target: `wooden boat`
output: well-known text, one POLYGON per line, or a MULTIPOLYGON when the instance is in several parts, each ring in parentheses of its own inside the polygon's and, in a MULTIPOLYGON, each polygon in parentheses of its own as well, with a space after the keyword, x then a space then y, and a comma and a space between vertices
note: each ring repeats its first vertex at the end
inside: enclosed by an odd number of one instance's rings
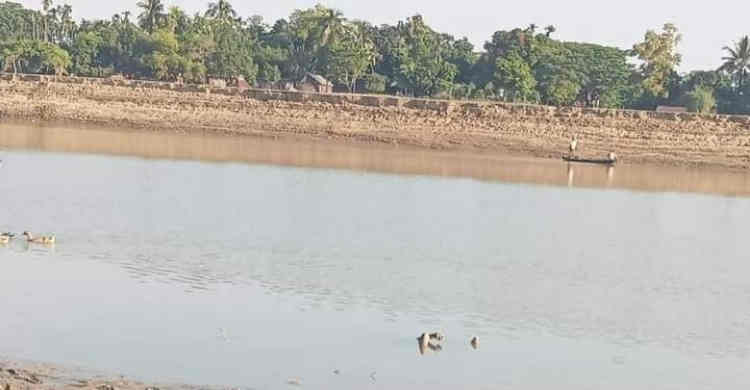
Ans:
POLYGON ((613 158, 608 157, 604 158, 591 158, 563 155, 562 159, 565 161, 570 162, 587 163, 609 165, 615 165, 617 161, 617 157, 613 158))

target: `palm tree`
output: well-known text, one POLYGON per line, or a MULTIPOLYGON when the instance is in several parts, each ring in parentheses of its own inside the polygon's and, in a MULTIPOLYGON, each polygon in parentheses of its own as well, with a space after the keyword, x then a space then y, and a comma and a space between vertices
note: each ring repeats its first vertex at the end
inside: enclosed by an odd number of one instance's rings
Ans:
POLYGON ((58 43, 59 35, 59 29, 58 16, 59 12, 58 8, 53 8, 47 11, 47 15, 45 19, 47 34, 48 37, 51 37, 52 42, 58 43))
POLYGON ((143 11, 138 17, 140 26, 151 34, 164 17, 164 5, 161 0, 142 0, 137 3, 138 7, 143 9, 143 11))
POLYGON ((325 46, 334 41, 346 31, 345 20, 341 11, 332 9, 322 8, 321 6, 321 13, 318 19, 318 30, 319 32, 318 37, 320 46, 325 46))
POLYGON ((68 41, 73 41, 74 30, 75 24, 72 18, 72 6, 65 4, 61 9, 60 13, 61 15, 62 33, 68 41))
POLYGON ((728 56, 721 58, 725 61, 718 70, 727 72, 734 75, 737 79, 737 90, 741 92, 750 68, 750 38, 747 35, 735 43, 734 48, 726 47, 722 49, 728 52, 728 56))
POLYGON ((49 31, 49 17, 48 13, 52 5, 52 0, 42 0, 42 4, 43 16, 44 41, 48 41, 49 31))
POLYGON ((226 0, 219 0, 210 4, 205 16, 223 21, 230 21, 236 19, 237 13, 233 8, 230 3, 226 0))
POLYGON ((550 25, 545 28, 547 38, 548 37, 549 37, 554 33, 557 31, 555 26, 554 25, 550 25))

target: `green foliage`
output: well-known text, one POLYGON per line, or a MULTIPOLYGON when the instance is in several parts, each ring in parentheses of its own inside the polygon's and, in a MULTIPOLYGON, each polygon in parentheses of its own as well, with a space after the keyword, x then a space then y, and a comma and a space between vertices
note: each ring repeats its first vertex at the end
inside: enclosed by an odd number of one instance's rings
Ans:
POLYGON ((452 42, 444 36, 437 34, 424 23, 421 16, 417 15, 399 24, 400 39, 399 46, 395 52, 394 61, 397 67, 393 76, 399 88, 418 96, 431 96, 450 87, 457 73, 457 66, 447 60, 452 50, 452 42))
POLYGON ((370 73, 363 77, 362 84, 362 91, 369 93, 385 93, 386 89, 387 78, 385 76, 375 73, 370 73))
POLYGON ((157 29, 164 20, 166 15, 164 13, 164 6, 161 0, 142 0, 137 3, 137 6, 143 10, 138 17, 139 25, 145 30, 150 33, 157 29))
POLYGON ((160 29, 151 34, 151 51, 143 57, 143 63, 147 70, 156 78, 160 80, 176 80, 191 68, 190 62, 178 53, 179 48, 179 44, 176 37, 172 32, 165 29, 160 29))
POLYGON ((218 1, 210 3, 206 15, 207 17, 221 21, 227 23, 233 22, 237 18, 237 14, 229 2, 225 0, 218 0, 218 1))
POLYGON ((580 88, 578 83, 563 78, 559 78, 552 81, 546 90, 546 94, 542 97, 546 103, 557 106, 568 106, 573 104, 578 96, 580 88))
POLYGON ((351 92, 355 92, 356 88, 357 82, 365 73, 373 67, 375 60, 375 46, 367 31, 366 26, 356 25, 346 26, 345 33, 329 45, 328 52, 328 61, 326 74, 336 83, 346 86, 351 92))
POLYGON ((750 70, 750 37, 744 35, 734 46, 734 48, 726 47, 723 48, 724 51, 728 52, 728 56, 721 58, 725 61, 719 69, 719 71, 724 71, 734 76, 737 83, 737 91, 742 90, 745 84, 745 81, 750 70))
POLYGON ((454 99, 470 99, 474 96, 477 89, 475 84, 471 83, 468 84, 458 83, 453 86, 452 93, 450 97, 454 99))
POLYGON ((215 45, 212 51, 209 52, 205 62, 207 73, 211 76, 229 79, 239 76, 243 76, 248 83, 255 83, 258 68, 254 62, 253 53, 253 48, 255 43, 252 36, 232 24, 225 23, 225 21, 220 20, 212 24, 213 38, 215 45))
POLYGON ((71 64, 71 58, 67 51, 54 44, 46 42, 30 40, 17 40, 0 46, 0 58, 2 62, 4 70, 8 71, 30 73, 49 73, 59 75, 64 74, 66 70, 71 64))
POLYGON ((634 45, 633 51, 643 63, 641 67, 642 84, 645 90, 655 96, 665 96, 667 89, 667 78, 680 63, 682 58, 680 54, 676 52, 676 48, 681 40, 681 36, 675 26, 669 23, 664 25, 661 33, 657 33, 651 30, 647 31, 643 42, 634 45))
POLYGON ((512 53, 497 60, 497 69, 495 73, 495 77, 499 85, 505 89, 505 93, 508 99, 512 101, 522 101, 524 102, 536 100, 536 92, 535 88, 537 83, 532 73, 531 68, 527 62, 517 53, 512 53))
POLYGON ((716 100, 712 89, 706 86, 699 86, 684 96, 684 103, 690 112, 705 113, 713 113, 716 107, 716 100))
POLYGON ((74 74, 91 75, 98 74, 97 70, 100 66, 98 59, 98 54, 103 44, 103 40, 101 36, 92 31, 87 31, 78 34, 69 49, 72 57, 72 71, 74 74))
POLYGON ((474 52, 474 46, 469 42, 467 38, 456 40, 450 35, 442 35, 450 44, 447 54, 447 61, 453 64, 457 67, 456 81, 466 85, 471 84, 474 78, 473 71, 479 57, 474 52))

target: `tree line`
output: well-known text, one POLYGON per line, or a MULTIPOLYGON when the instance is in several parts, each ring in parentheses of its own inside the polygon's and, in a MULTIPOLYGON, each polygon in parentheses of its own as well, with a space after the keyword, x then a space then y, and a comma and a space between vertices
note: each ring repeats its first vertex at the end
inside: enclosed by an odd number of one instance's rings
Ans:
POLYGON ((177 6, 167 7, 162 0, 139 0, 137 16, 123 11, 108 19, 74 21, 70 5, 54 5, 52 0, 43 0, 38 11, 12 2, 0 2, 0 69, 9 72, 40 73, 104 77, 122 73, 136 78, 201 83, 210 78, 234 79, 241 76, 251 84, 299 80, 308 73, 320 74, 332 81, 339 91, 394 94, 459 99, 485 99, 567 106, 652 109, 659 105, 682 105, 696 112, 750 114, 750 45, 747 35, 724 49, 723 65, 717 69, 680 74, 676 70, 682 60, 677 48, 682 38, 676 26, 667 24, 657 31, 646 31, 643 40, 626 49, 554 39, 555 26, 540 29, 537 25, 495 32, 479 51, 467 40, 434 30, 419 14, 393 24, 373 25, 365 21, 347 19, 340 11, 322 6, 293 11, 290 16, 267 25, 260 16, 242 18, 227 0, 212 1, 205 11, 190 15, 177 6))

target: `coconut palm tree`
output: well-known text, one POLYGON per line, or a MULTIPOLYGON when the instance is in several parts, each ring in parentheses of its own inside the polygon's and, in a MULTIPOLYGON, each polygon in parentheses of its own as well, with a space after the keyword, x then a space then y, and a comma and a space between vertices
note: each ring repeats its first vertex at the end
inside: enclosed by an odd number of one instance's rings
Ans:
POLYGON ((45 20, 46 28, 46 33, 47 39, 53 42, 58 42, 59 36, 59 27, 58 18, 59 12, 58 8, 53 8, 48 10, 46 16, 45 20))
POLYGON ((223 21, 231 21, 237 18, 237 12, 233 8, 230 3, 226 0, 217 0, 219 1, 210 3, 205 16, 223 21))
POLYGON ((158 28, 159 24, 164 17, 164 5, 161 0, 141 0, 136 5, 144 11, 138 16, 140 26, 150 33, 154 31, 154 29, 158 28))
POLYGON ((737 80, 737 90, 741 91, 750 70, 750 38, 747 35, 734 44, 734 48, 726 47, 723 48, 724 51, 728 52, 728 56, 721 58, 725 61, 719 69, 719 71, 724 71, 734 75, 737 80))
POLYGON ((52 0, 42 0, 43 21, 44 37, 43 41, 48 41, 49 31, 49 16, 48 14, 50 9, 52 5, 52 0))
POLYGON ((61 8, 60 12, 61 26, 63 35, 68 41, 72 41, 73 39, 75 24, 72 18, 72 7, 66 4, 61 8))
POLYGON ((318 44, 321 46, 325 46, 334 41, 341 35, 346 33, 345 20, 341 11, 322 7, 319 9, 320 13, 318 19, 318 44))
POLYGON ((546 36, 549 37, 558 30, 556 28, 554 25, 550 25, 545 28, 546 36))

